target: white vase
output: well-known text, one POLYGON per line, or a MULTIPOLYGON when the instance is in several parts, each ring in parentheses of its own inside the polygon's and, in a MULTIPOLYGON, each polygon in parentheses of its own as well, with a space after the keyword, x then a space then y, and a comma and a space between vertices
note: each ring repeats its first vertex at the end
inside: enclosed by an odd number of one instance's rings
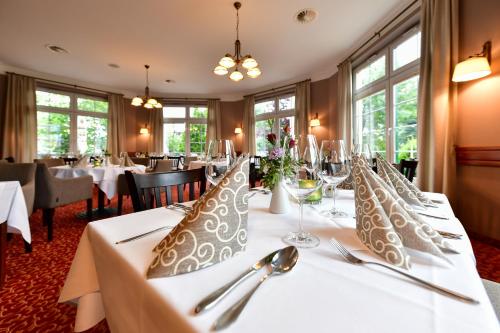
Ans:
POLYGON ((274 187, 272 191, 272 196, 269 209, 271 213, 276 214, 284 214, 288 212, 290 208, 288 193, 286 191, 283 187, 282 184, 283 181, 279 181, 274 187))

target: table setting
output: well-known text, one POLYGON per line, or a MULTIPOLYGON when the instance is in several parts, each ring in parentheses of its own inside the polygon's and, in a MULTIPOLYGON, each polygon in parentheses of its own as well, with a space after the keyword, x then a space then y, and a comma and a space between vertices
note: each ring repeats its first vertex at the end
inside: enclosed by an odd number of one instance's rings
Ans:
MULTIPOLYGON (((226 154, 227 170, 222 175, 214 171, 208 157, 206 172, 211 188, 196 201, 172 205, 89 223, 83 234, 58 302, 78 303, 75 331, 87 330, 105 318, 112 332, 198 332, 215 331, 242 332, 329 332, 333 331, 372 332, 445 332, 464 331, 497 332, 499 325, 475 267, 475 259, 467 234, 453 213, 445 194, 423 193, 397 180, 391 169, 385 169, 387 178, 374 173, 362 156, 354 154, 348 164, 338 163, 343 157, 319 148, 313 135, 291 145, 288 137, 278 144, 283 148, 281 159, 286 165, 275 185, 285 190, 291 200, 287 211, 272 213, 270 208, 275 192, 267 188, 248 189, 248 156, 237 158, 230 152, 226 154), (355 190, 336 189, 333 199, 323 196, 307 201, 310 195, 321 191, 323 184, 340 184, 351 172, 355 190), (442 219, 417 214, 428 209, 442 219), (446 238, 435 230, 461 237, 446 238)), ((207 156, 218 156, 212 149, 209 144, 207 156)))

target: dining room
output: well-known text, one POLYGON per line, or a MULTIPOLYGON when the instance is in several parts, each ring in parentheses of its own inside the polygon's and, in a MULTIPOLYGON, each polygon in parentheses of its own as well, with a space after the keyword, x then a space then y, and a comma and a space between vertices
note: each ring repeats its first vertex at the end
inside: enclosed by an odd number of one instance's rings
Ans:
POLYGON ((338 332, 500 332, 500 2, 496 0, 240 0, 144 0, 72 1, 0 0, 0 332, 338 332))

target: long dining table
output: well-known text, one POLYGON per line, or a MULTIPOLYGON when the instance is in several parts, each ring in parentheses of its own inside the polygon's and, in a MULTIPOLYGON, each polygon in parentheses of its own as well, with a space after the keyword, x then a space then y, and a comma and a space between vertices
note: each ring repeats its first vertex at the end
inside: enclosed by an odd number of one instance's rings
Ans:
MULTIPOLYGON (((475 266, 475 259, 470 242, 463 227, 454 214, 445 196, 441 194, 428 194, 444 203, 432 212, 448 217, 448 220, 425 218, 436 229, 462 234, 462 240, 449 240, 460 253, 447 255, 451 264, 427 254, 411 251, 412 265, 410 273, 434 283, 476 298, 481 303, 471 304, 437 293, 395 273, 376 266, 353 265, 345 261, 328 241, 333 237, 360 257, 381 261, 357 239, 355 228, 353 191, 339 190, 336 205, 352 215, 333 221, 322 216, 321 210, 331 208, 333 200, 324 198, 321 205, 307 206, 304 215, 304 228, 320 237, 321 246, 311 249, 299 249, 299 261, 290 273, 272 278, 260 287, 236 322, 225 331, 232 332, 498 332, 500 327, 475 266)), ((194 315, 194 307, 202 298, 238 276, 266 254, 286 246, 281 240, 282 236, 298 227, 298 208, 295 204, 287 214, 271 214, 268 210, 271 194, 257 192, 249 199, 248 230, 248 244, 244 253, 216 265, 187 274, 147 280, 145 273, 153 257, 152 249, 170 230, 159 231, 128 243, 114 244, 118 241, 164 226, 175 226, 184 216, 183 212, 163 207, 89 223, 82 236, 58 302, 73 302, 78 305, 74 331, 82 331, 90 328, 105 318, 112 332, 207 332, 219 315, 256 285, 264 270, 247 279, 212 309, 198 315, 194 315)))

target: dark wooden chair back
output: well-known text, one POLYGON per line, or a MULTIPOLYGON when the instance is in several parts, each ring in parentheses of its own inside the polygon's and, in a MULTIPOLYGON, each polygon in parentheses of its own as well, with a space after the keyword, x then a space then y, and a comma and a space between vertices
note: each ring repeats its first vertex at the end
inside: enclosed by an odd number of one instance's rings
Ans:
POLYGON ((153 169, 156 167, 157 163, 159 160, 163 160, 164 158, 164 156, 150 156, 150 163, 149 167, 153 169))
POLYGON ((65 165, 69 165, 71 166, 78 161, 78 158, 74 157, 63 157, 63 158, 65 165))
POLYGON ((416 160, 409 160, 401 159, 399 165, 399 169, 400 171, 410 182, 413 181, 414 176, 415 176, 418 163, 418 161, 416 160))
POLYGON ((137 212, 162 206, 162 193, 166 194, 166 205, 172 204, 172 187, 177 187, 178 202, 184 202, 184 185, 188 183, 189 191, 188 197, 190 201, 195 199, 195 183, 199 182, 199 193, 200 197, 206 190, 206 185, 205 166, 200 169, 177 171, 162 173, 158 173, 136 174, 126 170, 125 175, 132 200, 134 211, 137 212))
POLYGON ((182 165, 184 160, 183 156, 167 156, 167 159, 175 161, 173 163, 173 168, 177 170, 179 167, 179 165, 182 165))
POLYGON ((256 187, 256 181, 260 181, 262 178, 261 165, 261 161, 262 157, 260 156, 250 156, 249 161, 249 182, 250 188, 252 188, 256 187))

